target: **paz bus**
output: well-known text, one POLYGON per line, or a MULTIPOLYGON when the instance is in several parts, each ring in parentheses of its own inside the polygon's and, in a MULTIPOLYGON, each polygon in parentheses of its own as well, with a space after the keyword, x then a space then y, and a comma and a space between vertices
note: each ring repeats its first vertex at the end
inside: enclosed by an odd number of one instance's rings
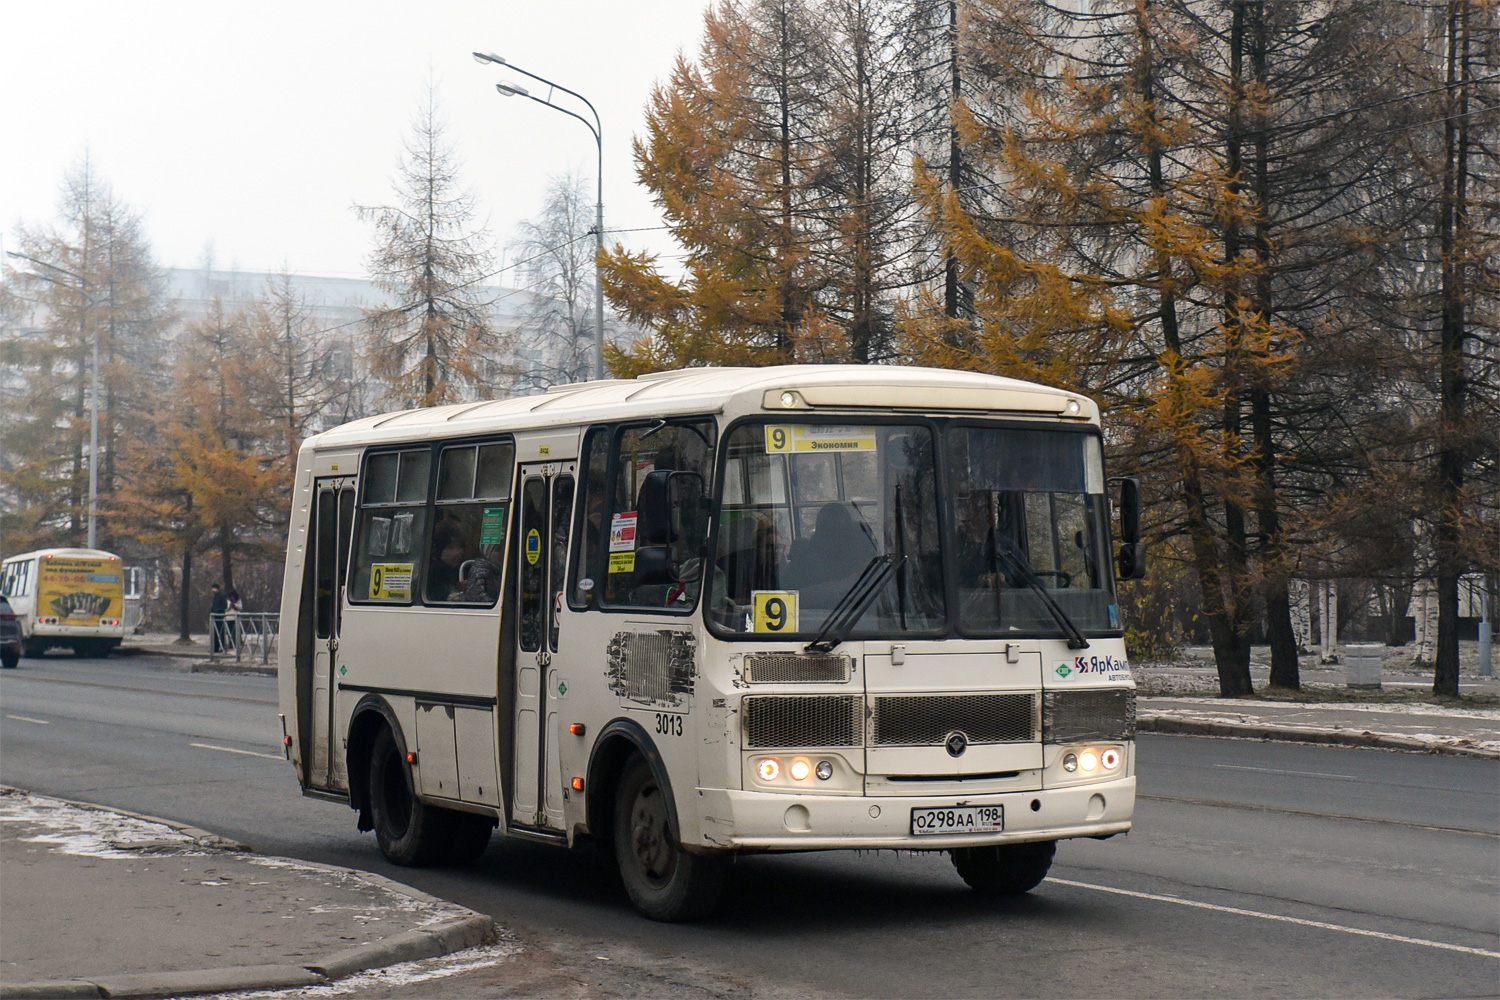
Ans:
POLYGON ((120 644, 126 633, 127 571, 118 555, 97 549, 79 548, 47 548, 6 558, 0 565, 0 593, 6 594, 19 626, 23 654, 37 657, 51 647, 69 647, 79 656, 104 656, 120 644))
MULTIPOLYGON (((353 422, 308 439, 299 450, 281 615, 279 694, 285 749, 306 795, 347 804, 390 861, 404 866, 473 860, 493 835, 604 850, 636 908, 655 920, 693 920, 716 905, 728 866, 739 853, 847 849, 949 852, 959 877, 985 895, 1025 893, 1046 877, 1059 838, 1106 838, 1130 830, 1134 801, 1135 690, 1124 652, 1098 407, 1082 395, 1014 380, 956 371, 874 366, 788 366, 750 369, 701 368, 555 387, 541 395, 405 411, 353 422)), ((1123 480, 1118 578, 1141 574, 1138 486, 1123 480)))

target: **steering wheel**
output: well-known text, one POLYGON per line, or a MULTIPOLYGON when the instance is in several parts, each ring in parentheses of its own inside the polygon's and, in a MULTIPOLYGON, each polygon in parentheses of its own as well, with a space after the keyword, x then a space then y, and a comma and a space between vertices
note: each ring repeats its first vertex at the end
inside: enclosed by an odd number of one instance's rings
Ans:
POLYGON ((1032 575, 1038 577, 1050 577, 1055 578, 1058 582, 1053 589, 1066 589, 1070 587, 1072 578, 1070 574, 1064 571, 1056 570, 1032 570, 1032 575))

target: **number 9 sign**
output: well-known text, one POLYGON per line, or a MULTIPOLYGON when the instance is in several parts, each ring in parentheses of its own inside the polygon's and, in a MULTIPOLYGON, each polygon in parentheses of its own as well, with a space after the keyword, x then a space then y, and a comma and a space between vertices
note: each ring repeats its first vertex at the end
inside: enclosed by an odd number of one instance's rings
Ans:
POLYGON ((798 592, 794 591, 752 591, 754 631, 758 633, 793 633, 798 631, 798 592))
POLYGON ((766 430, 766 452, 771 453, 783 453, 791 450, 791 433, 790 428, 784 425, 767 425, 766 430))

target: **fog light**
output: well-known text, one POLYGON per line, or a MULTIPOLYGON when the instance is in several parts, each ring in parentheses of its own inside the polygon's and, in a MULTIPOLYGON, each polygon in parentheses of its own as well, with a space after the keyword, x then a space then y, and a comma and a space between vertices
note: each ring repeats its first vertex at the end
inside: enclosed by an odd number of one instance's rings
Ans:
POLYGON ((1098 765, 1098 758, 1096 752, 1092 750, 1086 750, 1079 756, 1079 763, 1083 771, 1093 771, 1098 765))
POLYGON ((1065 771, 1071 772, 1076 771, 1078 764, 1077 756, 1072 753, 1067 753, 1063 759, 1062 765, 1065 771))
POLYGON ((815 772, 817 777, 821 780, 829 780, 833 772, 833 767, 831 762, 827 760, 818 761, 815 772))
POLYGON ((1106 770, 1115 770, 1121 763, 1121 754, 1119 750, 1115 748, 1108 748, 1103 753, 1101 759, 1103 766, 1106 770))
POLYGON ((764 758, 758 764, 757 771, 761 781, 769 783, 774 781, 779 777, 781 768, 779 760, 775 758, 764 758))
POLYGON ((791 764, 789 770, 790 775, 794 780, 801 781, 805 780, 811 775, 811 765, 810 761, 804 758, 796 758, 791 764))

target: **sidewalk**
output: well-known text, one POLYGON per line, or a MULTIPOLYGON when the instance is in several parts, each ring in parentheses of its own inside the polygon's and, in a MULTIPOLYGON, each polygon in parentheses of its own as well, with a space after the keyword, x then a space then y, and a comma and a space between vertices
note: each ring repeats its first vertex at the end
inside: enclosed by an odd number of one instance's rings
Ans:
MULTIPOLYGON (((1299 694, 1227 699, 1218 697, 1219 684, 1210 649, 1188 646, 1172 662, 1131 664, 1138 687, 1138 727, 1141 731, 1236 737, 1443 753, 1500 760, 1500 678, 1480 676, 1473 643, 1465 643, 1460 668, 1460 701, 1432 699, 1432 671, 1411 666, 1409 650, 1387 649, 1382 666, 1380 691, 1349 689, 1343 664, 1317 664, 1315 657, 1303 657, 1299 669, 1302 690, 1299 694)), ((1251 674, 1256 692, 1264 692, 1269 679, 1268 649, 1256 647, 1252 655, 1251 674)))
POLYGON ((145 997, 318 985, 361 970, 439 956, 496 941, 493 919, 374 874, 257 855, 203 831, 0 787, 0 915, 0 997, 145 997))

